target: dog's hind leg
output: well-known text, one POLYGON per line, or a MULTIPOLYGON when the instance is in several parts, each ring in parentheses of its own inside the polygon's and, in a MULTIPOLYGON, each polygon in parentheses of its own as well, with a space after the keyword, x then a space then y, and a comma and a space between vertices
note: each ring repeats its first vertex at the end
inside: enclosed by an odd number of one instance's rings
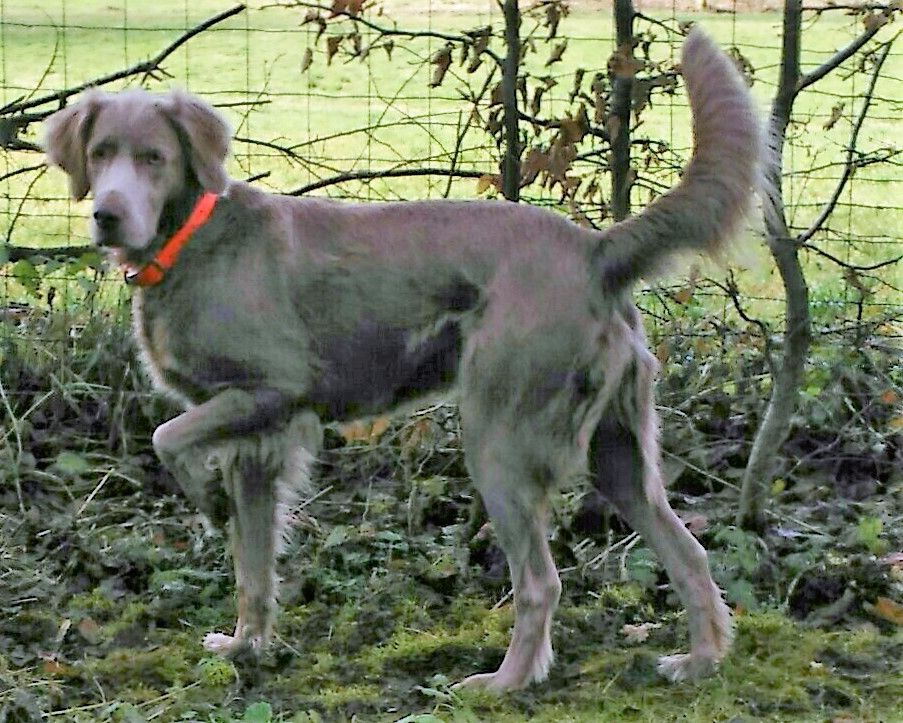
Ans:
POLYGON ((728 651, 731 640, 730 612, 711 576, 704 548, 687 529, 668 504, 661 478, 658 437, 658 423, 652 400, 651 373, 647 379, 642 372, 624 384, 627 389, 634 388, 632 400, 621 396, 631 422, 627 424, 612 416, 605 416, 595 431, 590 447, 590 468, 600 491, 632 528, 637 531, 662 562, 674 588, 687 609, 691 644, 690 653, 663 657, 659 660, 658 671, 672 681, 701 677, 711 673, 728 651))
POLYGON ((309 480, 309 469, 320 443, 319 421, 313 413, 305 412, 295 416, 285 428, 223 443, 211 452, 223 476, 223 481, 231 503, 230 531, 238 601, 238 618, 233 636, 213 632, 204 638, 204 648, 222 655, 235 656, 247 652, 258 654, 264 649, 270 637, 275 617, 278 587, 275 563, 282 544, 287 522, 288 508, 297 493, 309 480))
POLYGON ((552 617, 560 596, 561 586, 548 544, 547 533, 548 504, 546 491, 550 480, 540 480, 518 457, 518 440, 506 435, 493 436, 486 426, 481 433, 467 427, 465 419, 464 436, 469 470, 482 497, 499 543, 506 554, 512 581, 515 612, 514 631, 506 654, 497 672, 469 676, 459 685, 481 687, 499 691, 517 689, 546 678, 553 658, 550 634, 552 617))

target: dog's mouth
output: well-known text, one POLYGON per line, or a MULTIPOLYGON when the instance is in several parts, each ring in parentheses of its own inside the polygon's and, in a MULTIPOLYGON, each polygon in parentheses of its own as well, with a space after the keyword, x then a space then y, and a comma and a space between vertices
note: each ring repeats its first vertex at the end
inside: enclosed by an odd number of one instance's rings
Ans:
POLYGON ((132 267, 142 265, 152 258, 156 249, 163 243, 164 237, 157 233, 145 244, 140 247, 136 247, 126 241, 122 233, 116 232, 105 232, 99 228, 95 227, 94 234, 94 244, 106 257, 112 263, 118 266, 132 267))

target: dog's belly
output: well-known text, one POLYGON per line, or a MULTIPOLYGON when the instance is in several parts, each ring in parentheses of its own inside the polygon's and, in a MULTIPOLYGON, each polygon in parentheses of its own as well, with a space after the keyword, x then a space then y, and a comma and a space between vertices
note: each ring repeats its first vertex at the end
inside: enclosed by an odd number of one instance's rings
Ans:
POLYGON ((308 400, 322 417, 339 420, 368 415, 389 409, 402 403, 450 386, 456 377, 462 351, 462 334, 459 319, 449 319, 430 335, 416 334, 407 329, 384 325, 371 321, 361 322, 352 333, 321 340, 319 351, 320 373, 307 395, 308 400))

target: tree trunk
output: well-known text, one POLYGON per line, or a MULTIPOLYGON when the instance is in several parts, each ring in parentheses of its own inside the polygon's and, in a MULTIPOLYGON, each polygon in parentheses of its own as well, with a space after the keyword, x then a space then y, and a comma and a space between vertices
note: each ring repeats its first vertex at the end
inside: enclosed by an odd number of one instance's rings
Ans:
MULTIPOLYGON (((633 73, 614 74, 612 81, 611 116, 614 122, 609 124, 611 135, 611 165, 612 183, 611 209, 614 221, 621 221, 630 214, 630 192, 633 180, 631 164, 631 136, 630 132, 633 83, 633 73)), ((616 52, 633 56, 633 23, 635 11, 631 0, 615 0, 614 6, 616 33, 616 52)))
POLYGON ((518 201, 521 181, 521 145, 519 126, 519 113, 517 97, 517 83, 521 59, 520 25, 521 21, 518 0, 505 0, 503 10, 505 25, 505 36, 507 49, 503 71, 503 93, 505 148, 502 166, 502 193, 508 201, 518 201))
POLYGON ((780 79, 771 114, 771 141, 774 145, 774 161, 768 170, 768 180, 771 187, 771 207, 766 215, 767 244, 778 269, 784 287, 786 325, 780 362, 774 366, 771 398, 753 444, 742 482, 740 504, 737 516, 737 524, 746 529, 761 530, 765 525, 764 510, 773 477, 773 462, 788 434, 792 415, 796 408, 811 340, 811 326, 807 283, 800 263, 798 240, 789 233, 782 193, 782 151, 800 81, 801 0, 787 0, 784 9, 783 42, 780 79))

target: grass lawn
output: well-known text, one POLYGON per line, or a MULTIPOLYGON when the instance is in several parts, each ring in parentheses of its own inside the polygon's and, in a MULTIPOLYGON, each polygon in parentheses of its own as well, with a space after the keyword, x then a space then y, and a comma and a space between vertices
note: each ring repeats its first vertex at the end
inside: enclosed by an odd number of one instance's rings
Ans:
MULTIPOLYGON (((237 142, 231 171, 239 178, 268 173, 260 184, 284 192, 345 171, 422 165, 443 166, 454 156, 460 167, 496 172, 498 152, 484 132, 472 129, 456 144, 459 129, 471 110, 459 97, 464 80, 479 86, 489 64, 469 77, 456 61, 440 88, 428 88, 432 68, 427 61, 443 44, 435 38, 397 42, 391 57, 377 48, 362 62, 340 52, 327 64, 325 40, 315 44, 315 25, 301 26, 302 9, 253 8, 189 42, 164 64, 171 77, 150 87, 185 86, 224 108, 240 137, 292 147, 300 157, 291 162, 258 143, 237 142), (301 72, 306 49, 314 49, 311 67, 301 72)), ((108 3, 101 0, 53 3, 6 0, 2 6, 2 42, 0 46, 0 93, 7 102, 40 88, 48 92, 113 72, 156 53, 186 28, 230 6, 223 2, 108 3)), ((834 189, 840 162, 867 75, 841 71, 830 76, 801 97, 788 162, 787 199, 794 225, 805 229, 834 189), (839 118, 828 131, 823 128, 836 107, 839 118)), ((819 247, 851 263, 875 263, 894 256, 903 222, 898 166, 863 167, 843 196, 829 233, 818 238, 819 247)), ((544 69, 549 50, 543 44, 529 62, 531 71, 554 78, 558 83, 548 94, 542 113, 556 117, 568 112, 567 96, 577 67, 593 72, 604 68, 612 47, 612 19, 605 11, 589 12, 584 4, 561 23, 560 35, 570 40, 562 61, 544 69)), ((678 12, 677 19, 699 19, 723 44, 736 44, 756 69, 755 95, 766 108, 774 91, 781 19, 775 13, 694 16, 678 12)), ((63 174, 53 171, 33 184, 34 199, 22 208, 13 241, 38 245, 86 239, 85 208, 66 203, 63 174)), ((896 51, 886 63, 871 116, 863 129, 861 145, 865 151, 895 145, 903 85, 903 53, 896 51)), ((323 192, 371 199, 477 195, 476 181, 433 177, 346 183, 323 192)), ((434 1, 427 12, 414 12, 410 3, 399 3, 401 15, 392 14, 392 2, 379 22, 404 28, 455 31, 501 21, 491 2, 470 4, 483 12, 450 12, 434 1)), ((803 46, 804 69, 816 67, 859 32, 861 22, 836 12, 807 25, 803 46)), ((665 140, 683 154, 690 143, 685 98, 663 96, 644 116, 636 135, 665 140)), ((780 298, 780 286, 760 243, 749 237, 736 256, 736 264, 754 269, 744 277, 748 297, 780 298)), ((851 293, 835 266, 810 253, 808 269, 817 300, 844 302, 851 293)), ((5 182, 6 220, 0 218, 0 233, 4 233, 33 174, 5 182)), ((903 281, 900 265, 880 270, 874 302, 888 301, 903 281)), ((30 154, 7 154, 0 172, 36 162, 30 154)), ((637 188, 633 201, 638 207, 649 201, 649 193, 637 188)), ((659 57, 677 52, 665 43, 652 48, 659 57)), ((549 194, 530 188, 525 194, 536 201, 549 194)), ((638 26, 662 36, 662 30, 641 22, 638 26)), ((671 171, 657 177, 666 184, 674 181, 671 171)))

